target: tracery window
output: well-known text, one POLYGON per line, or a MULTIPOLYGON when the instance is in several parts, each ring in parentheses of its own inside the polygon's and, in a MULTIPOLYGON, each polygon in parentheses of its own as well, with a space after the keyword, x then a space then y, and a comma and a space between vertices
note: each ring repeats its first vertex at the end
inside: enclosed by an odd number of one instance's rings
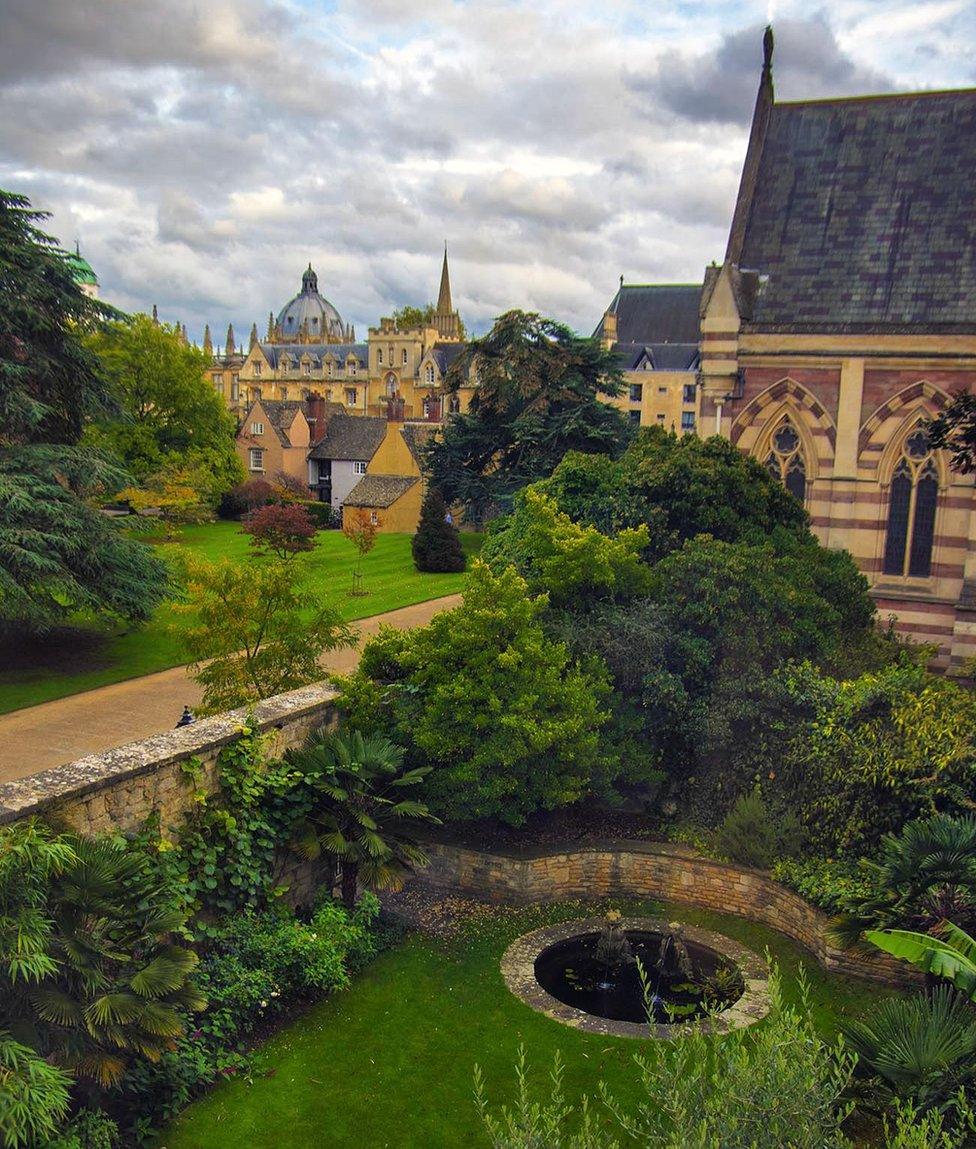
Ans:
POLYGON ((927 437, 923 430, 917 429, 907 436, 901 457, 896 465, 892 476, 883 570, 885 574, 906 577, 929 578, 931 568, 936 506, 938 491, 938 474, 927 437))
POLYGON ((776 478, 780 480, 791 494, 801 502, 805 502, 807 474, 800 435, 788 418, 783 420, 773 433, 770 443, 770 451, 765 463, 767 470, 776 478))
POLYGON ((424 378, 426 384, 432 385, 435 381, 435 371, 432 364, 427 364, 425 368, 424 378))

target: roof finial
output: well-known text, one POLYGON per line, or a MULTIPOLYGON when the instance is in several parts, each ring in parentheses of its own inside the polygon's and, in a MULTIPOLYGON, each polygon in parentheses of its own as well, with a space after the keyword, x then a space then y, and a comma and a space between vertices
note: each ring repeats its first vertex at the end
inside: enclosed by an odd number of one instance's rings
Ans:
POLYGON ((154 324, 158 325, 159 322, 157 305, 154 302, 152 309, 152 320, 154 324))
POLYGON ((770 24, 765 27, 763 38, 763 77, 771 80, 772 66, 772 59, 774 47, 774 37, 772 25, 770 24))
POLYGON ((80 258, 80 241, 76 236, 76 256, 80 258))
POLYGON ((211 357, 213 356, 213 350, 212 339, 210 331, 209 324, 206 324, 205 327, 203 339, 203 349, 204 353, 211 357))
POLYGON ((622 273, 619 278, 619 285, 621 289, 623 288, 624 284, 624 276, 622 273))

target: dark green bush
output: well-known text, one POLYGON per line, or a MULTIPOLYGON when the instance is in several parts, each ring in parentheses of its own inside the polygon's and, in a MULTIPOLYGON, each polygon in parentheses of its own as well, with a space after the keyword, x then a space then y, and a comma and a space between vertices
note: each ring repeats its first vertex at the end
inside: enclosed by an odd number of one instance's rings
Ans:
POLYGON ((444 573, 459 572, 465 569, 466 561, 458 530, 449 515, 449 510, 443 498, 435 488, 430 487, 424 497, 417 531, 412 540, 412 553, 416 569, 421 572, 444 573))
POLYGON ((718 852, 735 862, 768 870, 777 859, 797 854, 802 844, 802 834, 798 821, 791 814, 775 815, 768 809, 760 791, 756 789, 751 793, 740 796, 717 830, 715 844, 718 852))
POLYGON ((874 893, 874 885, 865 871, 857 862, 846 859, 818 859, 784 859, 777 861, 773 867, 773 874, 776 879, 828 914, 833 915, 849 911, 874 893))
POLYGON ((306 501, 301 504, 309 514, 320 530, 331 529, 338 529, 341 525, 341 512, 328 503, 320 501, 306 501))

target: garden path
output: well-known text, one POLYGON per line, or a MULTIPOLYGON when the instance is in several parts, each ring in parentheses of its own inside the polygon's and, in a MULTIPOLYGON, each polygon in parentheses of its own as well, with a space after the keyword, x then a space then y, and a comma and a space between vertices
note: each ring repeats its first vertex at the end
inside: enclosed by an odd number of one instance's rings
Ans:
MULTIPOLYGON (((201 688, 190 678, 185 667, 180 667, 144 676, 0 715, 0 783, 7 782, 173 728, 185 705, 193 706, 200 701, 201 688)), ((453 608, 461 601, 461 595, 455 594, 368 617, 350 625, 361 635, 373 635, 383 623, 402 628, 422 626, 441 610, 453 608)), ((360 646, 330 652, 321 659, 325 671, 347 673, 357 666, 360 646)))

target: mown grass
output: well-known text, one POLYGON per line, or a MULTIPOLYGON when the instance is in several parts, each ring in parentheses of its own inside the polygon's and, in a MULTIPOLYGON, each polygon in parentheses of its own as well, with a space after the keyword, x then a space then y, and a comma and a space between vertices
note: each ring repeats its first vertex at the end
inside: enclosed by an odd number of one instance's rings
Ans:
MULTIPOLYGON (((540 907, 494 907, 462 936, 448 943, 415 933, 364 971, 348 991, 322 1003, 259 1049, 251 1078, 228 1080, 192 1106, 166 1130, 157 1143, 167 1149, 216 1149, 240 1144, 255 1149, 322 1147, 425 1149, 486 1145, 473 1101, 473 1066, 480 1065, 493 1105, 513 1099, 513 1068, 520 1044, 526 1047, 533 1082, 544 1090, 557 1050, 565 1065, 564 1087, 574 1103, 585 1093, 595 1096, 601 1079, 622 1102, 636 1100, 633 1061, 639 1042, 580 1033, 533 1012, 507 992, 499 971, 499 958, 513 937, 549 922, 605 909, 576 902, 540 907)), ((841 1019, 861 1012, 885 990, 826 973, 796 945, 770 929, 731 917, 651 901, 613 902, 627 912, 646 913, 718 930, 763 953, 767 948, 783 974, 788 995, 795 1000, 799 967, 805 967, 816 1023, 825 1035, 834 1035, 841 1019)))
MULTIPOLYGON (((0 714, 182 664, 178 629, 185 619, 165 603, 148 623, 138 627, 107 623, 82 614, 40 639, 8 639, 0 648, 0 714)), ((413 568, 409 534, 378 534, 375 547, 363 562, 365 596, 352 598, 349 593, 356 556, 351 543, 338 530, 318 533, 316 550, 308 556, 310 597, 335 603, 347 622, 450 594, 463 589, 466 574, 421 574, 413 568)), ((180 543, 162 545, 163 552, 192 551, 212 560, 224 557, 246 562, 250 546, 238 523, 218 522, 185 528, 180 543)), ((462 537, 468 555, 478 552, 480 536, 465 533, 462 537)))

